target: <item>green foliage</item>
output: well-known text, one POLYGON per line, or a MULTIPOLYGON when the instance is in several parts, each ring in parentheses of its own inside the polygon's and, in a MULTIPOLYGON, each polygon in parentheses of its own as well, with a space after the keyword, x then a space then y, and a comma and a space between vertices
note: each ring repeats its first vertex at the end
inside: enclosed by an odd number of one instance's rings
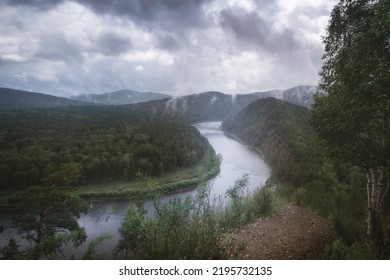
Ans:
POLYGON ((228 195, 234 198, 225 206, 218 204, 210 199, 209 187, 199 187, 196 197, 177 198, 164 205, 155 204, 156 216, 152 218, 146 217, 145 211, 141 206, 133 204, 129 207, 119 231, 122 237, 116 248, 117 258, 154 259, 227 259, 229 234, 228 230, 235 227, 251 221, 259 215, 263 215, 272 211, 274 205, 271 193, 267 190, 262 189, 252 196, 242 194, 242 190, 246 189, 247 177, 243 177, 228 191, 228 195), (265 205, 256 205, 261 203, 265 205))
POLYGON ((217 175, 220 171, 220 163, 212 147, 208 147, 203 158, 199 162, 194 165, 165 174, 154 179, 153 184, 148 183, 149 176, 140 176, 136 175, 137 178, 129 182, 125 181, 84 186, 83 188, 78 188, 76 192, 82 199, 121 199, 126 198, 132 201, 135 199, 142 199, 148 197, 153 197, 160 194, 181 191, 187 188, 193 188, 206 182, 217 175))
POLYGON ((388 71, 390 67, 389 28, 388 18, 389 8, 389 0, 368 1, 364 0, 347 1, 341 0, 333 10, 325 39, 324 37, 325 49, 324 64, 322 68, 320 90, 315 99, 311 121, 322 141, 323 146, 329 154, 338 160, 354 164, 364 168, 370 168, 378 165, 387 166, 390 153, 389 143, 390 119, 389 79, 388 71))
MULTIPOLYGON (((87 239, 84 229, 79 226, 77 221, 81 213, 86 213, 88 209, 88 204, 76 196, 71 195, 68 188, 53 184, 49 186, 41 186, 31 187, 19 194, 12 208, 13 212, 12 220, 14 225, 17 229, 20 237, 28 241, 31 246, 26 252, 27 258, 39 259, 40 258, 55 258, 61 251, 61 247, 66 244, 73 243, 74 246, 78 246, 87 239)), ((73 181, 68 177, 64 177, 64 182, 55 181, 61 185, 65 182, 73 181)))
MULTIPOLYGON (((328 27, 327 34, 324 38, 325 48, 324 62, 321 73, 321 80, 318 93, 313 106, 311 122, 319 136, 323 149, 338 163, 352 164, 361 168, 366 172, 367 183, 366 216, 366 240, 374 247, 380 251, 384 249, 385 219, 383 215, 386 192, 387 173, 389 168, 390 148, 389 142, 390 136, 390 105, 389 90, 390 78, 388 70, 390 66, 389 27, 389 0, 341 0, 333 9, 328 27)), ((351 225, 347 228, 338 225, 342 232, 351 231, 351 225)), ((341 211, 336 218, 338 222, 343 219, 341 211)), ((361 191, 361 187, 354 191, 361 191)), ((364 203, 358 205, 363 208, 364 203)))
POLYGON ((208 200, 208 191, 204 189, 200 189, 196 198, 189 197, 183 199, 175 199, 164 205, 155 204, 156 210, 156 217, 149 219, 145 216, 145 211, 138 206, 132 204, 129 208, 125 218, 119 231, 122 237, 117 247, 117 253, 119 258, 155 259, 196 259, 219 258, 221 257, 219 249, 216 243, 220 232, 219 224, 208 200))
POLYGON ((5 247, 1 248, 0 249, 0 260, 19 260, 23 258, 24 257, 22 252, 20 251, 19 246, 14 238, 10 238, 9 242, 8 243, 5 247))
POLYGON ((112 239, 113 235, 110 233, 106 233, 99 236, 94 240, 89 243, 86 251, 82 258, 85 260, 91 260, 104 259, 104 254, 98 253, 97 254, 96 247, 97 247, 101 245, 108 240, 112 239))
POLYGON ((276 200, 275 198, 275 194, 273 194, 271 189, 266 185, 262 188, 254 193, 252 197, 253 199, 252 208, 253 206, 253 214, 252 219, 272 213, 278 205, 276 200))
POLYGON ((69 108, 4 112, 0 113, 0 190, 11 190, 24 189, 29 186, 41 184, 43 179, 52 180, 56 177, 66 176, 65 172, 71 172, 78 175, 74 183, 78 185, 83 185, 95 182, 118 180, 134 179, 139 169, 152 176, 159 176, 177 169, 190 166, 202 159, 208 147, 207 141, 195 128, 183 123, 161 119, 151 119, 123 107, 86 107, 84 108, 69 108))
POLYGON ((230 198, 229 202, 226 206, 224 213, 225 217, 222 221, 223 227, 230 228, 241 226, 247 224, 256 218, 271 213, 275 208, 273 195, 269 184, 257 189, 251 194, 247 193, 248 176, 246 173, 242 178, 237 180, 234 185, 229 188, 226 192, 226 197, 230 198))
POLYGON ((340 239, 333 242, 332 245, 326 247, 325 252, 325 258, 332 260, 373 260, 378 258, 378 253, 372 250, 372 248, 362 243, 356 242, 351 245, 347 245, 342 239, 340 239))

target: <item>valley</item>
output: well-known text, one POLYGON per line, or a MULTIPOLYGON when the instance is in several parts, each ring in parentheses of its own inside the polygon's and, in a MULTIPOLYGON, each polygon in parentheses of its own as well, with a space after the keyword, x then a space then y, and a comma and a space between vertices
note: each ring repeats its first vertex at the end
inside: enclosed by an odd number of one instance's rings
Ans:
MULTIPOLYGON (((301 222, 294 213, 311 209, 310 217, 323 226, 313 229, 320 241, 311 236, 308 245, 291 258, 327 258, 333 256, 341 243, 333 242, 339 237, 347 244, 354 244, 363 237, 364 208, 354 207, 365 203, 364 171, 356 166, 333 162, 322 154, 310 122, 313 87, 298 87, 293 90, 230 96, 219 92, 208 92, 179 97, 120 105, 68 103, 50 108, 21 108, 17 106, 5 108, 0 113, 1 155, 1 204, 6 207, 2 221, 0 246, 5 253, 15 241, 23 245, 12 254, 17 258, 57 258, 65 251, 65 258, 140 258, 144 259, 195 258, 290 258, 288 254, 272 250, 260 256, 249 252, 258 245, 246 242, 245 226, 260 235, 264 226, 268 231, 281 230, 282 222, 277 218, 284 213, 292 220, 291 227, 295 228, 301 222), (26 222, 46 209, 58 199, 73 203, 74 212, 62 217, 61 212, 49 214, 67 221, 67 226, 59 225, 43 216, 38 224, 26 222), (65 227, 69 235, 55 247, 45 243, 60 237, 55 230, 46 233, 37 227, 41 222, 55 228, 65 227), (18 228, 21 235, 16 241, 12 238, 18 228), (301 101, 297 102, 297 92, 302 92, 301 101), (328 237, 321 236, 321 231, 330 232, 328 237), (26 247, 26 240, 36 245, 26 247), (193 223, 202 219, 202 226, 193 223), (174 233, 178 235, 174 238, 166 239, 174 233), (143 242, 136 241, 141 235, 143 242), (285 206, 291 202, 296 206, 285 206), (277 95, 278 99, 268 95, 277 95)), ((288 241, 287 247, 301 239, 298 235, 288 241)), ((266 233, 270 244, 276 241, 271 233, 266 233)), ((264 240, 257 236, 255 240, 263 244, 264 240)))

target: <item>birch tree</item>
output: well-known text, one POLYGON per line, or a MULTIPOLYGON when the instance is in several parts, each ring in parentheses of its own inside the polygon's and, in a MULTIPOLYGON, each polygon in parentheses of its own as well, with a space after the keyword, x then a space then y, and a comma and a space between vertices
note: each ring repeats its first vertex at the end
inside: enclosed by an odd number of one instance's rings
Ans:
POLYGON ((384 220, 383 213, 385 198, 389 190, 388 170, 389 166, 389 145, 390 85, 390 0, 342 0, 333 8, 326 35, 323 40, 325 47, 324 61, 321 73, 321 80, 312 113, 312 123, 318 133, 321 140, 329 154, 338 160, 352 163, 363 168, 366 172, 367 178, 366 237, 367 242, 376 249, 381 249, 384 245, 384 220))

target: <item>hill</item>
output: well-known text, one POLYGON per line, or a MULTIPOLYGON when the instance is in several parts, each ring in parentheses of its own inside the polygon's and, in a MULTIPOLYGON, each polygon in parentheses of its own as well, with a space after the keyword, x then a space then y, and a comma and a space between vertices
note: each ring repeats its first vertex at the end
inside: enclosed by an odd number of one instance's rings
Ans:
POLYGON ((83 106, 91 104, 84 102, 76 101, 60 97, 53 96, 51 95, 33 92, 4 88, 0 88, 0 110, 24 109, 25 108, 51 108, 55 107, 76 106, 83 106))
POLYGON ((310 113, 309 109, 270 97, 258 100, 252 103, 230 120, 223 122, 223 126, 224 130, 238 137, 250 145, 257 148, 262 151, 266 159, 271 166, 275 175, 280 179, 289 181, 294 185, 298 185, 309 175, 300 163, 311 164, 314 166, 319 164, 313 161, 315 152, 313 147, 314 139, 314 134, 313 130, 309 124, 309 117, 310 113))
POLYGON ((171 96, 165 94, 153 92, 142 92, 130 90, 120 90, 115 92, 100 94, 87 94, 70 97, 74 100, 93 103, 109 105, 118 105, 131 104, 145 102, 153 100, 158 100, 167 98, 171 98, 171 96))
POLYGON ((313 86, 300 85, 289 89, 283 90, 275 90, 264 92, 255 92, 251 94, 257 97, 262 98, 272 97, 298 105, 310 108, 313 103, 314 99, 314 95, 316 88, 313 86))
MULTIPOLYGON (((366 191, 364 171, 357 167, 339 162, 331 161, 323 155, 317 141, 317 137, 313 129, 310 125, 310 109, 272 98, 265 98, 252 103, 230 120, 223 122, 223 127, 225 131, 239 138, 250 145, 259 149, 272 169, 272 182, 276 184, 278 192, 298 205, 309 207, 317 213, 332 220, 338 233, 349 246, 362 239, 364 231, 364 223, 365 210, 359 205, 365 205, 365 195, 366 191)), ((362 254, 350 251, 354 258, 365 258, 370 256, 366 253, 362 254)), ((361 249, 357 246, 356 251, 361 249)))

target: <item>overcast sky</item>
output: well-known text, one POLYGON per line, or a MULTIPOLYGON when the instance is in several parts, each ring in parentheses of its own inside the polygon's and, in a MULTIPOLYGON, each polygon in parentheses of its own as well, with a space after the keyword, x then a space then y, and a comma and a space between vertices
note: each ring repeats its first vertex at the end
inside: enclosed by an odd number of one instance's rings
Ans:
POLYGON ((323 50, 321 39, 325 32, 330 12, 335 2, 331 0, 120 0, 113 1, 97 0, 0 0, 0 86, 64 96, 88 93, 102 93, 125 89, 162 92, 174 95, 183 95, 212 90, 220 91, 231 94, 276 89, 284 89, 298 85, 314 85, 318 82, 323 50))

